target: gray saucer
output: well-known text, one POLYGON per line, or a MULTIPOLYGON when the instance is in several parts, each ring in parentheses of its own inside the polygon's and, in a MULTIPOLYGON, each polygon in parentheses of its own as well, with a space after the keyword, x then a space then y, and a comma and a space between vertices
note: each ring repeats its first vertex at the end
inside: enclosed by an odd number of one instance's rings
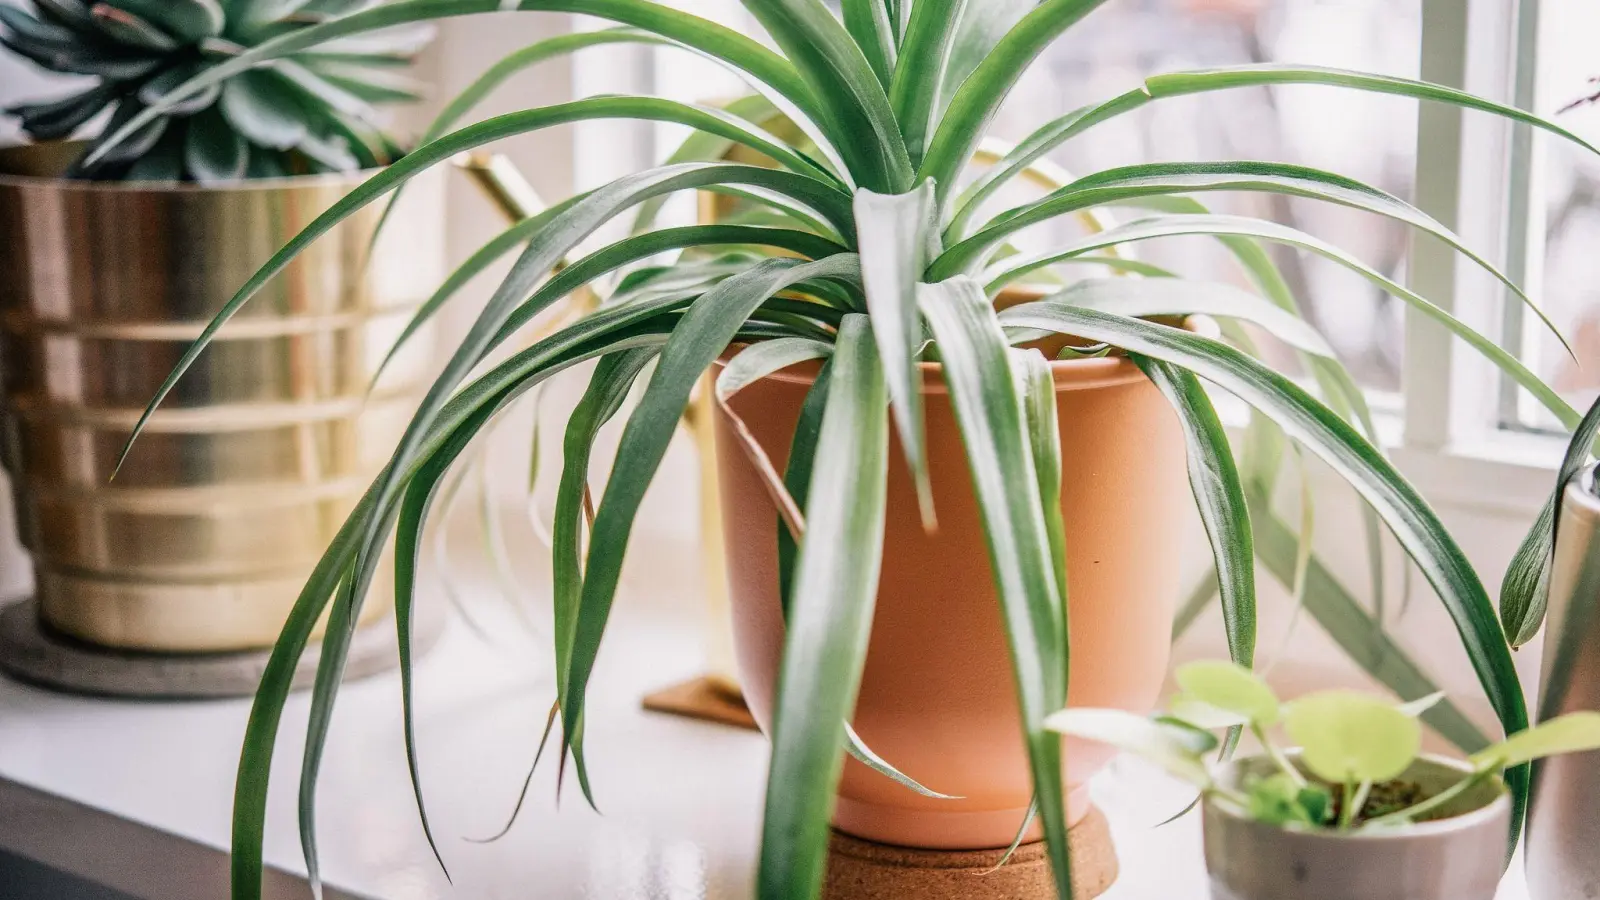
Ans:
MULTIPOLYGON (((254 695, 270 654, 266 650, 203 654, 167 654, 126 651, 91 645, 57 634, 41 624, 35 599, 29 598, 0 607, 0 670, 22 682, 79 694, 156 699, 204 699, 254 695)), ((387 671, 399 664, 392 616, 359 629, 350 646, 344 679, 364 678, 387 671)), ((445 613, 419 603, 413 634, 413 654, 420 657, 435 644, 444 626, 445 613)), ((320 653, 319 643, 308 646, 297 668, 294 681, 296 689, 311 687, 320 653)))

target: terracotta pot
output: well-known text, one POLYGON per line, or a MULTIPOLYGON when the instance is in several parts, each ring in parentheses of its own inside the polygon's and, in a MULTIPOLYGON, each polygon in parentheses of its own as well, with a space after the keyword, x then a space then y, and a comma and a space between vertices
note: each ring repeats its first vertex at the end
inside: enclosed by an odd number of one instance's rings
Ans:
MULTIPOLYGON (((1483 782, 1442 807, 1444 817, 1395 830, 1345 833, 1288 829, 1258 822, 1224 802, 1209 798, 1204 806, 1204 844, 1213 900, 1283 900, 1288 897, 1321 900, 1494 900, 1504 867, 1512 804, 1503 782, 1495 779, 1483 782)), ((1459 782, 1470 770, 1460 762, 1431 756, 1418 759, 1400 778, 1418 783, 1429 796, 1459 782)), ((1221 774, 1221 783, 1239 788, 1248 776, 1270 774, 1275 764, 1259 756, 1236 763, 1221 774)))
MULTIPOLYGON (((921 528, 912 481, 897 442, 891 444, 884 559, 875 621, 853 725, 871 748, 915 780, 961 800, 923 798, 848 758, 833 823, 847 834, 883 843, 932 849, 978 849, 1008 846, 1024 818, 1032 794, 1008 650, 964 448, 938 366, 923 367, 928 449, 939 530, 930 535, 921 528)), ((1191 504, 1180 427, 1166 400, 1129 360, 1106 358, 1053 363, 1061 430, 1072 649, 1069 695, 1072 704, 1147 712, 1157 700, 1166 668, 1179 574, 1177 559, 1184 519, 1191 504)), ((769 728, 783 639, 776 560, 777 518, 759 477, 731 429, 727 415, 718 412, 717 444, 736 646, 744 693, 759 724, 769 728)), ((731 405, 781 470, 800 410, 818 367, 814 363, 782 371, 736 394, 731 405)), ((1071 741, 1066 748, 1070 820, 1076 824, 1089 810, 1085 781, 1113 755, 1105 746, 1071 741)))

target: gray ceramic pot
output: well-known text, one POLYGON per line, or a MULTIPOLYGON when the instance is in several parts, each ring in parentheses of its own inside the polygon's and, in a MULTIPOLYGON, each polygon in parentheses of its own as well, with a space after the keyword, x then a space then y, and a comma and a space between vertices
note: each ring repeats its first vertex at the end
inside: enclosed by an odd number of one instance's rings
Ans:
MULTIPOLYGON (((1450 816, 1397 831, 1342 834, 1325 831, 1291 830, 1258 823, 1227 803, 1208 800, 1204 806, 1204 844, 1213 900, 1493 900, 1504 869, 1511 807, 1503 784, 1496 779, 1467 792, 1443 810, 1450 816)), ((1416 762, 1402 777, 1416 781, 1431 795, 1457 782, 1466 771, 1459 763, 1429 756, 1416 762)), ((1236 787, 1252 775, 1270 774, 1273 764, 1264 758, 1241 760, 1223 774, 1223 782, 1236 787)))

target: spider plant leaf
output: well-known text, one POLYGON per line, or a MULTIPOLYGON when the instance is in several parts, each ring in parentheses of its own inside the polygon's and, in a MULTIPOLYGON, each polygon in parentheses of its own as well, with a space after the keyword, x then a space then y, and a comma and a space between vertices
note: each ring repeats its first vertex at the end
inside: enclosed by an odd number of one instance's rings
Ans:
POLYGON ((970 0, 944 0, 944 2, 924 2, 913 5, 907 31, 901 46, 901 56, 890 83, 890 102, 904 138, 911 163, 918 165, 937 122, 935 117, 940 107, 945 71, 959 23, 970 0))
POLYGON ((1313 168, 1275 163, 1245 162, 1212 163, 1154 163, 1107 170, 1080 179, 1041 200, 1010 211, 968 239, 948 249, 930 270, 930 277, 944 277, 972 266, 980 257, 1025 227, 1090 207, 1167 194, 1219 190, 1257 191, 1316 199, 1385 216, 1437 238, 1497 278, 1522 300, 1567 347, 1556 326, 1506 274, 1469 248, 1450 229, 1405 201, 1355 180, 1313 168))
MULTIPOLYGON (((543 276, 580 239, 622 210, 650 196, 727 181, 750 182, 804 195, 809 202, 834 207, 833 214, 843 221, 850 216, 842 195, 804 176, 750 166, 705 164, 685 164, 657 169, 621 179, 579 200, 551 225, 552 234, 525 253, 519 277, 510 289, 521 297, 533 289, 531 282, 524 288, 521 283, 543 276)), ((266 283, 318 237, 391 188, 462 149, 500 137, 506 131, 526 130, 530 121, 547 124, 567 113, 535 109, 531 121, 525 113, 516 113, 473 126, 418 149, 372 177, 341 198, 287 243, 231 297, 180 359, 138 421, 124 450, 123 458, 155 409, 228 319, 266 283)), ((492 329, 472 336, 459 353, 476 365, 479 341, 487 341, 504 322, 495 321, 492 329)), ((511 298, 500 298, 506 309, 496 308, 496 316, 509 315, 511 298)), ((456 379, 466 371, 458 365, 456 379)))
MULTIPOLYGON (((1416 662, 1387 633, 1381 624, 1348 593, 1315 553, 1306 568, 1304 609, 1357 665, 1400 697, 1419 698, 1438 692, 1438 686, 1416 662)), ((1247 490, 1258 557, 1271 576, 1287 588, 1293 580, 1298 545, 1296 532, 1274 514, 1266 498, 1254 489, 1247 490)), ((1453 744, 1465 752, 1474 752, 1488 745, 1487 737, 1448 698, 1425 712, 1421 718, 1453 744)))
MULTIPOLYGON (((1323 358, 1336 359, 1334 352, 1321 335, 1304 320, 1255 294, 1225 283, 1192 281, 1174 278, 1131 279, 1127 278, 1091 278, 1075 282, 1049 297, 1077 306, 1138 318, 1161 315, 1199 315, 1248 321, 1295 349, 1323 358)), ((1013 340, 1029 336, 1019 332, 1012 332, 1013 340)))
POLYGON ((1557 473, 1556 485, 1509 564, 1502 582, 1500 598, 1500 616, 1505 635, 1512 647, 1519 647, 1534 639, 1541 627, 1547 611, 1551 568, 1556 538, 1558 511, 1567 485, 1589 457, 1600 428, 1600 400, 1590 407, 1574 430, 1557 473))
MULTIPOLYGON (((974 152, 1004 99, 1039 55, 1060 35, 1102 4, 1106 0, 1044 0, 1026 14, 997 41, 955 93, 944 113, 917 172, 916 181, 932 178, 939 187, 941 204, 958 180, 960 172, 974 152)), ((988 8, 982 0, 972 5, 975 10, 988 8)))
MULTIPOLYGON (((1472 566, 1429 507, 1403 477, 1351 427, 1292 382, 1221 342, 1177 329, 1045 301, 1008 309, 1001 318, 1010 322, 1051 327, 1090 340, 1101 341, 1178 365, 1227 389, 1272 418, 1292 438, 1327 463, 1378 511, 1440 597, 1455 623, 1463 645, 1489 701, 1508 734, 1527 727, 1527 713, 1521 687, 1491 603, 1472 566)), ((1527 796, 1527 772, 1524 768, 1507 773, 1519 818, 1527 796)))
POLYGON ((1059 738, 1044 729, 1045 716, 1065 706, 1068 656, 1064 598, 1060 595, 1025 419, 1024 405, 1011 371, 1004 337, 991 305, 975 281, 959 278, 921 288, 920 305, 938 345, 950 396, 964 444, 988 544, 991 566, 1009 639, 1024 737, 1058 894, 1072 896, 1059 738))
POLYGON ((1330 244, 1295 229, 1252 218, 1215 215, 1183 215, 1142 219, 1120 225, 1048 254, 1001 262, 1002 268, 990 278, 991 291, 1040 266, 1053 262, 1055 257, 1068 258, 1112 246, 1156 238, 1190 234, 1227 235, 1262 239, 1305 249, 1348 268, 1437 321, 1481 353, 1555 414, 1564 424, 1575 425, 1580 417, 1559 395, 1509 353, 1444 310, 1330 244))
MULTIPOLYGON (((789 450, 784 472, 784 486, 799 508, 806 509, 818 441, 829 394, 833 364, 831 358, 825 360, 803 402, 789 450)), ((778 567, 781 610, 786 621, 791 607, 795 564, 798 558, 798 543, 780 521, 778 529, 778 567)))
POLYGON ((1078 108, 1039 127, 1001 159, 978 176, 959 196, 954 203, 955 211, 946 229, 946 240, 954 244, 966 236, 971 221, 981 210, 984 203, 1018 175, 1065 141, 1099 123, 1144 104, 1149 98, 1137 89, 1103 104, 1078 108))
POLYGON ((637 510, 672 437, 697 380, 734 338, 740 326, 764 300, 806 279, 822 276, 858 277, 859 262, 854 254, 841 254, 816 262, 770 259, 724 281, 694 301, 673 332, 650 383, 624 428, 612 473, 595 514, 584 582, 574 628, 574 644, 561 716, 570 729, 583 713, 584 697, 620 579, 622 561, 637 510))
POLYGON ((793 536, 804 532, 804 517, 768 454, 755 438, 742 418, 728 404, 728 400, 750 384, 798 363, 831 357, 833 345, 829 341, 796 337, 760 342, 741 349, 724 367, 715 382, 715 401, 740 441, 744 453, 759 473, 769 495, 780 514, 780 528, 793 536))
MULTIPOLYGON (((593 15, 653 33, 731 66, 778 93, 805 114, 819 113, 819 103, 790 62, 740 33, 691 14, 645 0, 521 0, 518 9, 593 15)), ((165 100, 106 134, 104 146, 86 161, 92 165, 172 104, 213 84, 219 84, 238 73, 337 39, 412 23, 458 15, 499 11, 502 5, 479 0, 399 0, 280 35, 214 65, 171 94, 165 100)))
MULTIPOLYGON (((583 559, 584 497, 589 487, 589 467, 599 429, 617 413, 637 378, 658 353, 657 348, 643 348, 601 358, 586 390, 568 419, 563 445, 563 467, 558 485, 552 525, 552 551, 553 629, 558 699, 567 695, 584 573, 583 559)), ((585 772, 581 741, 573 740, 576 724, 569 720, 565 728, 579 773, 585 772)))
POLYGON ((862 52, 882 86, 887 90, 896 69, 897 49, 896 29, 892 11, 885 0, 841 0, 842 14, 845 27, 862 52))
POLYGON ((761 23, 808 83, 826 115, 823 120, 828 134, 850 137, 838 148, 862 187, 886 193, 901 193, 911 188, 913 168, 883 85, 848 31, 819 0, 744 0, 745 8, 761 23))
POLYGON ((1172 776, 1203 790, 1209 788, 1212 782, 1205 763, 1181 726, 1161 722, 1118 709, 1083 708, 1062 710, 1049 716, 1045 722, 1047 728, 1065 735, 1106 744, 1139 757, 1157 766, 1172 776))
POLYGON ((1063 621, 1067 610, 1068 589, 1064 518, 1062 511, 1062 459, 1055 382, 1050 364, 1039 351, 1012 348, 1010 358, 1021 387, 1030 452, 1033 460, 1042 512, 1051 554, 1051 571, 1056 577, 1058 593, 1062 599, 1063 621))
POLYGON ((924 337, 916 299, 921 274, 937 251, 936 211, 933 185, 925 182, 914 191, 889 196, 859 189, 854 200, 867 305, 890 390, 892 411, 909 468, 912 472, 924 527, 931 529, 935 523, 923 421, 922 378, 917 358, 924 337))
POLYGON ((982 2, 967 2, 956 29, 941 78, 942 84, 937 112, 941 117, 957 90, 1005 35, 1037 4, 1039 0, 982 0, 982 2))
MULTIPOLYGON (((1082 131, 1155 100, 1236 88, 1297 84, 1316 84, 1404 96, 1421 100, 1441 102, 1505 117, 1556 134, 1593 152, 1600 151, 1571 132, 1542 117, 1448 87, 1410 79, 1340 69, 1267 63, 1228 68, 1169 73, 1150 77, 1140 87, 1093 106, 1083 107, 1036 130, 1011 156, 973 184, 972 195, 989 196, 1032 162, 1082 131)), ((977 203, 967 202, 959 218, 964 222, 976 211, 977 203)))
POLYGON ((1253 667, 1256 638, 1256 596, 1254 574, 1254 540, 1246 498, 1227 435, 1203 387, 1193 375, 1175 366, 1137 356, 1134 361, 1165 395, 1176 412, 1185 433, 1187 467, 1192 493, 1211 546, 1213 562, 1220 590, 1222 610, 1230 655, 1234 663, 1247 670, 1253 667))
POLYGON ((756 892, 764 900, 814 898, 821 890, 835 787, 842 771, 846 721, 854 706, 866 653, 878 583, 884 527, 888 461, 887 388, 866 316, 850 315, 841 326, 807 507, 811 528, 800 549, 774 713, 771 762, 756 892))

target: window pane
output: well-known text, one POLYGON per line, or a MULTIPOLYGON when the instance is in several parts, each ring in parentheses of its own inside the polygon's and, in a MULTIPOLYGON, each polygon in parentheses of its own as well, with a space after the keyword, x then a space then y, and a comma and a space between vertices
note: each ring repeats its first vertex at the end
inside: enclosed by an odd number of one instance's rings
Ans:
MULTIPOLYGON (((1543 276, 1535 280, 1535 297, 1572 345, 1577 359, 1569 358, 1554 336, 1531 316, 1511 316, 1511 322, 1519 327, 1523 351, 1532 368, 1574 405, 1585 409, 1600 393, 1600 252, 1600 159, 1562 140, 1541 139, 1537 145, 1539 172, 1533 184, 1540 207, 1530 229, 1535 235, 1533 259, 1544 259, 1543 276)), ((1600 62, 1591 39, 1600 27, 1600 5, 1590 0, 1545 0, 1540 4, 1539 43, 1536 59, 1540 69, 1538 110, 1551 111, 1593 94, 1598 86, 1589 80, 1600 72, 1600 62)), ((1600 102, 1583 103, 1557 115, 1558 122, 1590 142, 1600 142, 1600 102)), ((1558 428, 1553 416, 1525 398, 1513 407, 1511 423, 1536 428, 1558 428)))
MULTIPOLYGON (((1277 61, 1325 65, 1416 77, 1419 56, 1420 4, 1418 0, 1126 0, 1100 8, 1050 50, 1026 78, 995 125, 997 133, 1014 140, 1050 118, 1129 90, 1149 75, 1175 70, 1277 61)), ((1409 100, 1313 86, 1244 89, 1162 101, 1081 135, 1052 157, 1070 171, 1090 171, 1147 161, 1254 159, 1284 161, 1336 171, 1410 199, 1416 134, 1416 105, 1409 100)), ((1283 247, 1273 253, 1312 321, 1319 325, 1361 383, 1382 390, 1398 390, 1401 358, 1401 304, 1337 265, 1283 247)), ((1260 194, 1210 194, 1198 198, 1218 211, 1259 216, 1295 226, 1339 245, 1386 274, 1403 281, 1408 236, 1403 226, 1365 213, 1311 201, 1260 194)), ((1196 279, 1243 281, 1228 257, 1209 239, 1177 238, 1145 244, 1137 254, 1196 279)), ((1073 226, 1063 225, 1053 233, 1024 236, 1031 245, 1061 241, 1073 226)), ((1005 198, 1008 206, 1027 199, 1020 194, 1005 198)))

